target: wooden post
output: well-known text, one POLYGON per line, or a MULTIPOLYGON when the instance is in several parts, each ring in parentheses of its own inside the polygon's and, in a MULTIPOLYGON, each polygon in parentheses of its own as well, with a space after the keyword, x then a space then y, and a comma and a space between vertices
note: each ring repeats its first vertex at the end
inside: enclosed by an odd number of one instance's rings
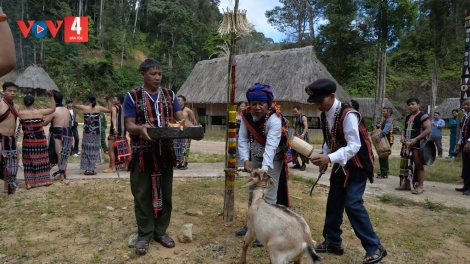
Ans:
MULTIPOLYGON (((470 8, 465 13, 466 17, 465 18, 465 30, 464 59, 461 78, 460 95, 460 110, 458 116, 458 124, 460 123, 464 114, 463 105, 464 99, 470 97, 470 89, 469 91, 470 85, 470 8)), ((460 125, 458 125, 457 128, 457 139, 460 135, 460 125)), ((461 156, 460 151, 456 157, 458 160, 461 156)))
MULTIPOLYGON (((230 33, 231 35, 230 51, 228 59, 228 72, 227 95, 227 118, 226 151, 225 185, 224 205, 223 218, 225 223, 229 223, 233 222, 234 214, 234 187, 236 171, 236 150, 237 146, 236 135, 236 114, 235 93, 236 85, 235 78, 236 74, 235 70, 236 64, 235 59, 236 35, 236 31, 233 27, 230 33)), ((236 27, 239 0, 235 0, 235 4, 232 18, 233 20, 232 25, 236 27)))

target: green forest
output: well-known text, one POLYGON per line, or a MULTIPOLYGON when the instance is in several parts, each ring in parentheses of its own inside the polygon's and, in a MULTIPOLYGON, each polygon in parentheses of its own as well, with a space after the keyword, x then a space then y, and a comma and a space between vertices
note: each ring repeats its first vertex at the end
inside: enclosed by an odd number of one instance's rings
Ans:
MULTIPOLYGON (((278 43, 260 32, 252 31, 250 36, 237 39, 236 53, 241 54, 268 50, 287 49, 314 45, 317 56, 333 76, 352 97, 375 97, 382 86, 386 96, 395 104, 403 106, 408 97, 417 97, 425 104, 433 104, 432 92, 435 88, 435 104, 441 103, 446 97, 460 97, 460 79, 463 63, 465 10, 470 8, 469 0, 279 0, 279 6, 265 12, 266 20, 274 27, 285 34, 287 38, 278 43)), ((165 86, 177 91, 198 61, 216 57, 221 46, 231 38, 227 35, 222 37, 217 32, 223 17, 219 10, 220 0, 6 0, 1 3, 6 14, 15 39, 18 71, 22 71, 33 63, 44 68, 67 96, 76 90, 101 94, 112 94, 126 91, 141 84, 141 79, 137 69, 142 60, 149 57, 159 60, 163 66, 165 86), (23 37, 15 20, 61 20, 65 16, 88 16, 89 39, 88 43, 65 43, 63 27, 54 38, 49 34, 43 38, 36 38, 30 33, 27 39, 23 37)))

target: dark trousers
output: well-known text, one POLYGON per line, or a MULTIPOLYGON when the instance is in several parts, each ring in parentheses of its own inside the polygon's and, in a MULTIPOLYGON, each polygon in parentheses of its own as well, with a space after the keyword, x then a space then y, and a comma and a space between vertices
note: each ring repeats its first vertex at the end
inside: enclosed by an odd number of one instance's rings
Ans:
POLYGON ((438 152, 438 156, 441 157, 442 157, 442 152, 443 154, 442 147, 442 136, 438 137, 440 136, 429 136, 429 138, 432 142, 433 140, 435 144, 438 152))
POLYGON ((79 135, 78 131, 77 126, 72 126, 71 129, 73 135, 74 141, 74 145, 71 151, 71 154, 74 154, 79 152, 79 147, 78 149, 79 143, 79 135))
POLYGON ((163 209, 158 213, 158 218, 154 218, 154 215, 152 203, 152 193, 151 174, 146 172, 139 172, 137 162, 135 162, 132 167, 130 174, 131 191, 134 197, 134 207, 138 230, 138 241, 149 241, 154 235, 159 236, 165 235, 170 222, 172 207, 172 194, 173 172, 173 167, 171 164, 162 170, 161 182, 162 186, 162 193, 163 209))
MULTIPOLYGON (((379 157, 380 173, 383 175, 388 175, 389 171, 389 156, 382 158, 379 157)), ((393 144, 390 144, 390 148, 391 148, 393 144)))
POLYGON ((464 146, 460 144, 460 148, 462 156, 462 174, 461 174, 464 180, 464 189, 470 189, 470 152, 463 152, 464 146))
POLYGON ((352 168, 350 174, 347 188, 344 187, 345 175, 341 167, 331 176, 330 187, 327 202, 325 223, 323 233, 325 240, 334 245, 341 245, 342 241, 341 235, 342 233, 341 226, 343 222, 343 212, 345 211, 356 235, 361 241, 361 243, 366 252, 375 252, 380 244, 380 240, 373 229, 369 216, 363 204, 363 196, 365 189, 367 178, 367 172, 362 169, 352 168))
POLYGON ((455 156, 456 137, 456 132, 451 132, 450 137, 450 144, 448 156, 449 157, 455 156))

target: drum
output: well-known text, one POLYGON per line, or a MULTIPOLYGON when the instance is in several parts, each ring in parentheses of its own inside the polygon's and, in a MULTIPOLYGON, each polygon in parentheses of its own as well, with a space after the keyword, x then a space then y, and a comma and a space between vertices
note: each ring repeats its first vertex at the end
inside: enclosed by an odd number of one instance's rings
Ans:
POLYGON ((436 158, 436 154, 437 154, 435 143, 432 141, 427 139, 422 142, 420 146, 419 153, 419 157, 423 165, 432 165, 434 162, 436 158))
POLYGON ((380 129, 377 129, 372 132, 371 133, 371 140, 376 150, 377 154, 380 158, 384 158, 389 156, 391 154, 391 150, 390 145, 387 138, 386 137, 382 137, 378 142, 375 141, 375 137, 379 135, 381 131, 380 129))
POLYGON ((289 139, 291 149, 295 150, 298 153, 306 157, 308 159, 313 152, 313 146, 312 146, 307 142, 297 137, 292 134, 290 134, 289 139))

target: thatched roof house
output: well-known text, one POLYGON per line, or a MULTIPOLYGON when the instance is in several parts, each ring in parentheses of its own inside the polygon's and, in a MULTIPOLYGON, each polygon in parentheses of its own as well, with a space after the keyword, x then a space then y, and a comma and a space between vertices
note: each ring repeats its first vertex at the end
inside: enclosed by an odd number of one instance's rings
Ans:
POLYGON ((459 109, 460 107, 460 98, 447 98, 440 104, 436 107, 434 112, 439 112, 441 116, 442 119, 447 120, 451 118, 452 116, 452 110, 455 109, 459 109))
POLYGON ((45 94, 45 90, 60 91, 55 83, 45 71, 43 68, 33 65, 29 66, 23 73, 18 76, 14 83, 24 90, 24 92, 33 94, 36 96, 45 94))
MULTIPOLYGON (((290 116, 294 105, 300 105, 303 113, 309 117, 319 117, 319 112, 315 106, 306 102, 307 96, 304 89, 307 85, 320 78, 328 78, 336 82, 323 64, 317 59, 312 46, 307 47, 287 50, 266 51, 236 56, 236 83, 237 89, 235 98, 237 102, 246 101, 245 92, 254 82, 268 84, 272 87, 276 101, 280 104, 284 115, 290 116)), ((200 123, 210 125, 222 125, 225 121, 227 97, 227 70, 228 66, 227 57, 201 61, 196 64, 190 75, 180 89, 177 94, 186 96, 188 103, 193 104, 200 123)), ((342 101, 349 101, 350 97, 344 89, 337 83, 336 97, 342 101)))
MULTIPOLYGON (((359 105, 359 111, 363 117, 372 118, 374 114, 376 102, 375 103, 375 98, 352 98, 357 101, 358 101, 359 105)), ((393 113, 392 117, 395 119, 401 119, 403 116, 392 104, 388 98, 384 98, 384 106, 386 107, 390 107, 393 109, 393 113)))

